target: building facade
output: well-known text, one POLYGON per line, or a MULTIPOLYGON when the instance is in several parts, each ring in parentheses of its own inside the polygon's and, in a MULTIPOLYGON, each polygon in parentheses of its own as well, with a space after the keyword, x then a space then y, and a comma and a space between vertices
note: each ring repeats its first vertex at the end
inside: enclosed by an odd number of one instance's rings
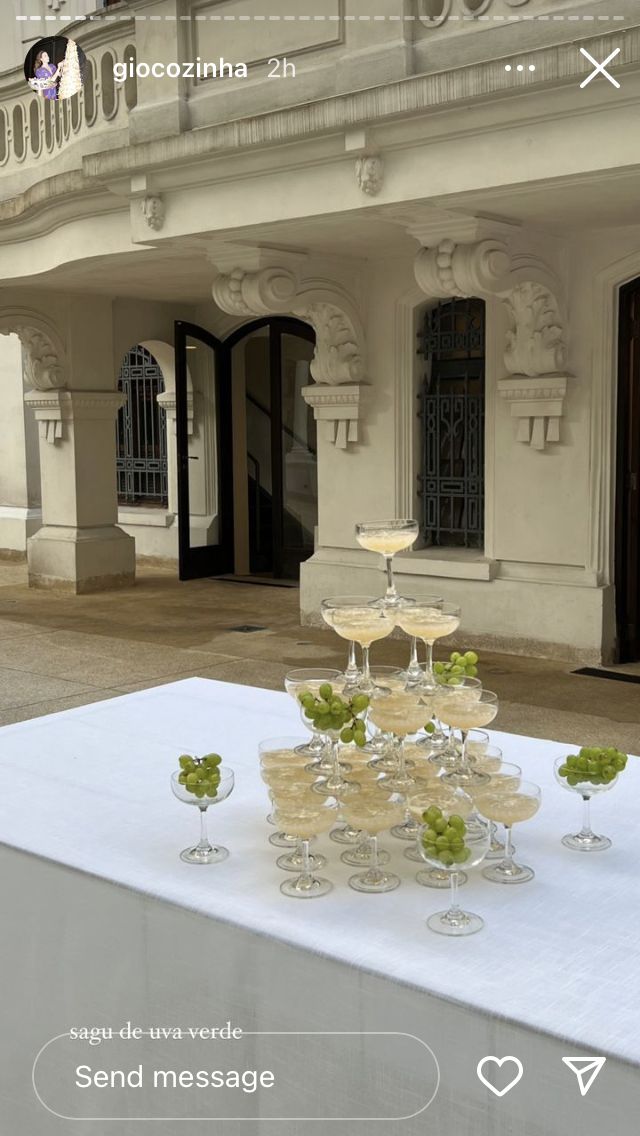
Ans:
POLYGON ((416 550, 397 559, 398 582, 405 595, 442 595, 463 605, 463 631, 474 644, 593 662, 640 657, 640 374, 639 370, 640 224, 639 193, 640 19, 629 0, 297 0, 295 8, 280 0, 125 0, 102 8, 40 0, 41 18, 24 0, 3 15, 0 86, 0 371, 6 412, 0 427, 0 548, 27 553, 31 583, 87 591, 133 580, 136 553, 183 560, 183 574, 300 575, 302 617, 313 622, 325 594, 381 592, 381 564, 355 544, 354 522, 381 516, 416 516, 422 527, 416 550), (53 30, 76 41, 86 56, 82 93, 50 104, 27 88, 21 63, 30 46, 53 30), (197 77, 197 60, 245 65, 245 74, 197 77), (588 58, 607 65, 616 86, 588 58))

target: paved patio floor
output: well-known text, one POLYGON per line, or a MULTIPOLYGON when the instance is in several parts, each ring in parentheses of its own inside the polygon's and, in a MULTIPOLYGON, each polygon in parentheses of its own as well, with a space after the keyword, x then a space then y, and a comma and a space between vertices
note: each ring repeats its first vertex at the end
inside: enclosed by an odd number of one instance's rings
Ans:
MULTIPOLYGON (((141 565, 135 588, 80 597, 27 588, 25 565, 0 563, 0 726, 194 675, 282 690, 283 676, 289 668, 306 665, 344 666, 347 646, 328 630, 300 626, 297 589, 208 580, 179 583, 171 569, 141 565), (261 629, 249 631, 238 629, 249 626, 261 629)), ((500 695, 500 711, 495 727, 512 732, 582 744, 614 744, 628 752, 640 753, 640 684, 574 675, 571 664, 500 654, 482 654, 479 672, 485 686, 500 695)), ((408 641, 396 639, 373 645, 372 662, 406 664, 408 641)))

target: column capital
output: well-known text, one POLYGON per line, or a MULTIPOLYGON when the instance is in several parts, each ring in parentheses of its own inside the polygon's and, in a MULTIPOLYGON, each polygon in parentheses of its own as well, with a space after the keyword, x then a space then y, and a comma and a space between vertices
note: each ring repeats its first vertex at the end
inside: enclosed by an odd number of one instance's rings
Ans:
POLYGON ((41 438, 52 444, 63 439, 63 423, 76 420, 103 420, 114 419, 118 410, 124 403, 125 397, 123 393, 118 391, 83 391, 63 389, 52 389, 47 391, 35 390, 25 393, 25 403, 34 411, 41 438))

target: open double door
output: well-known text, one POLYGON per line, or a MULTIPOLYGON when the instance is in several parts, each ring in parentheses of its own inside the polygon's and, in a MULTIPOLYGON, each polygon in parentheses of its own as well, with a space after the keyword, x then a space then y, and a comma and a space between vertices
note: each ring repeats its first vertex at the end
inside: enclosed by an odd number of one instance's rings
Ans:
POLYGON ((201 327, 180 321, 175 323, 177 468, 179 524, 179 573, 181 579, 232 574, 280 579, 297 579, 300 563, 313 552, 313 533, 317 518, 316 438, 314 417, 301 396, 302 388, 310 382, 309 369, 316 339, 311 328, 294 319, 270 318, 244 325, 223 342, 201 327))

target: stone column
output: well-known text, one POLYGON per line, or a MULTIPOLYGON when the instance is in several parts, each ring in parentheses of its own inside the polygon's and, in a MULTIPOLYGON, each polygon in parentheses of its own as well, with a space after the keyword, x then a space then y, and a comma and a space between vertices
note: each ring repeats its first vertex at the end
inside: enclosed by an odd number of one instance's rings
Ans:
POLYGON ((39 430, 43 526, 28 542, 29 581, 32 586, 65 588, 78 594, 132 584, 135 579, 135 542, 117 526, 117 510, 115 460, 115 425, 117 410, 122 405, 123 395, 117 391, 50 389, 29 391, 24 399, 34 412, 39 430))
POLYGON ((24 404, 22 346, 16 335, 8 337, 0 336, 0 385, 3 395, 3 414, 0 420, 0 451, 2 458, 0 465, 0 551, 5 555, 19 557, 24 556, 28 539, 41 525, 40 492, 40 481, 37 432, 33 417, 24 404))

